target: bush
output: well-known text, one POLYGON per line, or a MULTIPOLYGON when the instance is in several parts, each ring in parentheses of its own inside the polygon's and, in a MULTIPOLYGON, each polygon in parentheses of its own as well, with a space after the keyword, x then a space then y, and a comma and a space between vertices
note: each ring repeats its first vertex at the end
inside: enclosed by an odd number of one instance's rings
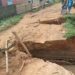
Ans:
POLYGON ((8 28, 14 25, 15 25, 22 19, 23 15, 18 15, 11 17, 0 20, 0 32, 7 29, 8 28))
POLYGON ((72 15, 68 15, 64 16, 64 17, 66 21, 65 25, 64 25, 66 29, 67 33, 66 31, 65 37, 67 38, 71 38, 75 36, 75 14, 70 14, 72 15))

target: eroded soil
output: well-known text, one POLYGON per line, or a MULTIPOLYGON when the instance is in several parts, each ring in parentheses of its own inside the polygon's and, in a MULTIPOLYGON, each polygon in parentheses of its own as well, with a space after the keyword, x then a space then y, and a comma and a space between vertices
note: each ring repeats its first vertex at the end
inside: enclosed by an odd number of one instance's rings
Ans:
MULTIPOLYGON (((12 31, 16 31, 19 34, 20 37, 23 41, 33 41, 33 42, 37 42, 37 43, 45 43, 45 41, 54 41, 54 40, 65 40, 66 38, 64 37, 64 34, 65 34, 65 30, 63 26, 65 24, 61 23, 58 25, 54 23, 51 23, 51 24, 48 23, 48 24, 46 23, 46 24, 42 24, 42 23, 40 23, 40 21, 48 21, 48 20, 56 19, 62 17, 62 15, 60 14, 60 10, 61 10, 61 4, 56 4, 56 5, 50 7, 48 7, 36 13, 29 13, 25 15, 24 18, 15 26, 5 31, 4 31, 0 33, 0 48, 4 48, 5 47, 5 42, 6 42, 6 40, 10 39, 10 40, 14 40, 14 36, 13 36, 12 31)), ((9 68, 10 70, 9 70, 10 72, 9 73, 10 75, 17 75, 17 74, 19 75, 18 72, 24 60, 26 60, 27 59, 27 56, 26 57, 24 53, 18 52, 17 49, 15 50, 15 49, 12 52, 9 53, 9 68)), ((0 54, 1 59, 0 59, 0 73, 1 75, 5 75, 6 73, 5 73, 5 54, 3 53, 0 54)), ((49 73, 49 69, 50 69, 50 67, 46 67, 50 64, 48 64, 47 66, 45 66, 46 68, 44 68, 42 69, 40 67, 38 68, 38 66, 36 68, 34 68, 36 70, 37 74, 34 73, 32 73, 33 75, 38 75, 38 72, 40 75, 43 75, 43 73, 45 72, 45 70, 47 70, 46 72, 47 72, 47 75, 51 73, 49 73), (39 68, 41 69, 39 73, 39 68), (37 68, 38 68, 38 69, 37 68), (47 69, 48 69, 48 70, 47 69), (38 71, 37 70, 38 70, 38 71)), ((30 65, 31 67, 34 67, 33 63, 32 63, 29 65, 29 68, 25 68, 22 70, 22 75, 24 75, 24 73, 27 73, 25 75, 27 74, 27 75, 31 75, 31 72, 30 71, 31 69, 30 69, 30 65), (24 72, 25 69, 27 69, 28 71, 24 72), (28 74, 29 72, 30 74, 28 74)), ((72 66, 69 66, 68 69, 70 69, 70 72, 74 66, 72 67, 72 66)), ((46 62, 43 61, 42 59, 40 62, 42 61, 42 63, 39 64, 43 64, 43 63, 47 64, 46 62)), ((75 10, 73 8, 72 11, 73 13, 75 13, 75 10)), ((39 60, 38 63, 35 64, 35 65, 38 65, 39 62, 39 60)), ((32 69, 32 72, 33 72, 33 69, 32 69)), ((39 66, 41 66, 41 65, 39 65, 39 66)), ((68 73, 67 75, 69 75, 68 73)), ((73 71, 73 72, 75 72, 73 71)), ((57 22, 57 21, 56 22, 57 22)), ((28 63, 28 62, 27 62, 28 63)), ((74 70, 74 69, 73 69, 74 70)), ((62 74, 61 74, 62 75, 62 74)), ((64 74, 65 75, 65 74, 64 74)))

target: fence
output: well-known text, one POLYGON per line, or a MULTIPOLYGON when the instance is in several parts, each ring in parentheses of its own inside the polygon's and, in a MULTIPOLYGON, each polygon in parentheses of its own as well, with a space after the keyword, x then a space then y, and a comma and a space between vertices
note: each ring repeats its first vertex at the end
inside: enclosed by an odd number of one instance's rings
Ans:
POLYGON ((5 17, 12 16, 14 15, 23 13, 31 11, 35 8, 43 7, 43 6, 51 4, 50 5, 54 2, 52 1, 56 1, 54 0, 42 0, 44 2, 41 2, 41 0, 37 0, 33 0, 33 2, 24 3, 20 3, 6 6, 7 7, 0 7, 0 19, 5 17), (38 1, 39 2, 34 2, 34 1, 38 1))
POLYGON ((0 19, 5 17, 12 16, 16 14, 16 12, 15 8, 16 10, 15 5, 9 5, 11 6, 4 7, 0 7, 0 19))
POLYGON ((32 4, 30 3, 27 4, 24 3, 15 5, 16 7, 16 13, 19 14, 33 10, 32 9, 32 4))

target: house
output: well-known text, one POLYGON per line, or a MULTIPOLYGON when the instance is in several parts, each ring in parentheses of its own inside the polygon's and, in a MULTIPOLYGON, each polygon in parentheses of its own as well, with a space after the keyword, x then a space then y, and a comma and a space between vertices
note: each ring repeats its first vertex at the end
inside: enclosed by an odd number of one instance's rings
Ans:
POLYGON ((33 8, 36 8, 44 6, 47 1, 48 0, 33 0, 33 8))
POLYGON ((14 13, 18 14, 23 13, 27 11, 31 10, 31 5, 30 0, 0 0, 0 15, 5 15, 6 17, 8 12, 9 14, 7 15, 12 14, 16 14, 14 13), (5 12, 6 10, 6 14, 5 12), (1 11, 1 9, 2 9, 2 10, 1 11))
POLYGON ((39 7, 41 5, 39 4, 44 5, 47 0, 0 0, 0 6, 7 7, 5 6, 16 4, 14 5, 19 4, 26 3, 24 4, 31 3, 33 4, 33 7, 39 7))
POLYGON ((14 0, 0 0, 0 19, 4 18, 5 17, 12 16, 16 14, 16 9, 14 5, 12 4, 14 4, 13 1, 14 0))
POLYGON ((4 7, 9 5, 18 4, 24 3, 28 1, 29 0, 0 0, 0 6, 3 6, 4 7))
POLYGON ((3 17, 1 18, 6 17, 7 17, 12 15, 24 13, 32 10, 32 9, 40 7, 45 5, 45 4, 47 0, 0 0, 0 18, 3 17))

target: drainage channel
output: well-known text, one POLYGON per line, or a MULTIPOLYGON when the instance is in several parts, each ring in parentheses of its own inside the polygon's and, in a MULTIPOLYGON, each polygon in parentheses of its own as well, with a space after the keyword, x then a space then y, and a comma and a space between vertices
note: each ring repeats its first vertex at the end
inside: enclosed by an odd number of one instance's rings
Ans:
POLYGON ((41 24, 49 24, 52 25, 50 24, 60 25, 65 22, 65 19, 63 17, 59 17, 59 18, 48 20, 40 21, 41 24))
MULTIPOLYGON (((75 50, 74 43, 75 45, 74 40, 57 40, 53 41, 47 41, 44 43, 38 43, 30 41, 26 42, 23 43, 25 44, 32 55, 33 57, 40 58, 45 60, 49 60, 55 63, 62 64, 75 64, 75 53, 74 48, 75 50)), ((53 25, 51 24, 60 25, 65 22, 65 19, 63 17, 59 17, 59 18, 48 20, 43 21, 39 21, 39 23, 44 24, 48 24, 53 25)), ((18 44, 19 49, 24 52, 23 50, 25 50, 20 46, 22 45, 18 44)))
MULTIPOLYGON (((29 41, 28 42, 24 42, 30 51, 33 57, 40 58, 42 59, 51 61, 55 63, 62 64, 75 64, 75 53, 74 49, 72 45, 74 45, 74 42, 71 43, 70 41, 66 40, 58 40, 56 41, 49 41, 51 42, 48 41, 44 43, 37 43, 29 41)), ((19 48, 22 52, 23 49, 20 45, 19 43, 19 48)))

